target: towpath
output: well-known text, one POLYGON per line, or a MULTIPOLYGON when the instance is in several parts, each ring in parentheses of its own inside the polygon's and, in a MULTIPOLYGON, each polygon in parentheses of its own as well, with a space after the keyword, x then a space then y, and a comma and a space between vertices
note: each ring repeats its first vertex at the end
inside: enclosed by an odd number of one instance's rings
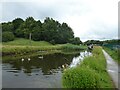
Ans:
POLYGON ((107 63, 107 70, 113 81, 117 89, 118 87, 119 89, 120 90, 120 82, 118 80, 120 76, 119 77, 120 73, 120 72, 119 70, 118 72, 118 67, 120 71, 120 69, 120 67, 111 57, 104 49, 103 52, 103 53, 106 59, 107 63))

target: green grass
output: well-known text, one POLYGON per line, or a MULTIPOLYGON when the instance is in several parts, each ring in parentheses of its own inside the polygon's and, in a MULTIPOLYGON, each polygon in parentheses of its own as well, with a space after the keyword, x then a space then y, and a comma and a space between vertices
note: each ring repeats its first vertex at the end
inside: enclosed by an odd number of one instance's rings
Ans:
POLYGON ((120 56, 119 58, 120 54, 120 49, 117 50, 108 48, 107 47, 103 47, 108 54, 115 60, 116 60, 116 63, 117 61, 120 65, 120 56))
POLYGON ((52 50, 57 51, 55 50, 60 51, 58 50, 67 51, 73 51, 82 50, 86 48, 85 46, 81 46, 70 44, 61 44, 53 45, 48 42, 44 41, 32 41, 31 39, 31 41, 27 39, 16 39, 16 40, 8 42, 1 43, 3 44, 2 47, 2 51, 3 55, 19 54, 24 54, 31 53, 39 51, 54 51, 52 50))
POLYGON ((107 71, 106 70, 106 61, 102 51, 101 47, 94 47, 93 52, 92 50, 93 56, 88 57, 87 56, 84 60, 80 65, 75 68, 71 68, 66 70, 67 71, 64 71, 62 79, 63 85, 63 87, 68 88, 113 88, 113 84, 109 75, 107 71))
POLYGON ((66 70, 64 74, 63 75, 63 84, 64 88, 94 88, 99 87, 99 78, 97 74, 94 70, 90 69, 87 67, 88 68, 84 67, 81 68, 79 67, 75 68, 74 68, 66 70))
POLYGON ((25 46, 48 46, 53 45, 45 41, 39 41, 39 42, 27 39, 19 38, 15 39, 14 41, 6 42, 1 43, 4 45, 12 45, 25 46))

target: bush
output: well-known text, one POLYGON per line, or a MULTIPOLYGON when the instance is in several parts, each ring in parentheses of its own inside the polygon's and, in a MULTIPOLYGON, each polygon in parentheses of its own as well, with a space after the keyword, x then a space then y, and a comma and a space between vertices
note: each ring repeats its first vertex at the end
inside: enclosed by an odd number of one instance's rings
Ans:
POLYGON ((5 42, 9 41, 13 41, 14 39, 15 38, 13 33, 11 32, 3 32, 2 35, 2 41, 5 42))
POLYGON ((82 44, 82 42, 79 37, 75 37, 75 38, 70 39, 70 43, 73 44, 78 45, 82 44))
POLYGON ((62 79, 63 77, 62 81, 63 79, 63 86, 66 88, 99 88, 99 75, 93 70, 85 67, 81 67, 79 68, 75 68, 66 70, 65 73, 64 72, 62 79))

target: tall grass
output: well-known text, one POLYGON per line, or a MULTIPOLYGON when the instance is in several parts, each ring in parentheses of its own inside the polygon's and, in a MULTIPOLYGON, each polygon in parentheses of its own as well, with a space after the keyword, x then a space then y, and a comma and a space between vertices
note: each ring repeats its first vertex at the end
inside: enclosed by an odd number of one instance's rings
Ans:
POLYGON ((86 46, 84 46, 80 45, 82 46, 78 45, 68 44, 64 44, 63 46, 62 44, 62 49, 67 51, 72 50, 70 51, 75 50, 82 50, 86 49, 86 46))
POLYGON ((93 52, 92 50, 93 56, 88 57, 87 56, 84 60, 81 64, 82 65, 77 66, 76 68, 68 69, 65 71, 64 71, 62 79, 63 81, 63 87, 68 88, 113 88, 113 84, 110 77, 107 72, 106 69, 106 61, 102 51, 101 47, 94 47, 93 52))

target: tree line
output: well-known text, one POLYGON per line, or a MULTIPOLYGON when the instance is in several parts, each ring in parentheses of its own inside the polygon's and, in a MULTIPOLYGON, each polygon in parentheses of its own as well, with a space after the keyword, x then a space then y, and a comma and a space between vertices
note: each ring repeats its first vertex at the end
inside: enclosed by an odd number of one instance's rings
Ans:
POLYGON ((73 30, 72 29, 68 24, 63 22, 62 24, 52 18, 47 17, 44 21, 43 24, 40 20, 36 21, 33 17, 29 17, 24 20, 20 18, 17 18, 10 22, 4 23, 2 23, 2 41, 4 42, 14 40, 15 37, 20 38, 24 38, 29 39, 31 37, 32 40, 37 41, 47 41, 53 44, 63 44, 68 43, 77 44, 81 44, 82 42, 79 37, 75 37, 74 34, 73 30))
POLYGON ((100 46, 110 44, 112 45, 113 44, 119 45, 120 43, 120 39, 113 39, 111 40, 106 40, 102 41, 98 40, 88 40, 83 43, 86 45, 95 44, 98 45, 102 45, 100 46))

